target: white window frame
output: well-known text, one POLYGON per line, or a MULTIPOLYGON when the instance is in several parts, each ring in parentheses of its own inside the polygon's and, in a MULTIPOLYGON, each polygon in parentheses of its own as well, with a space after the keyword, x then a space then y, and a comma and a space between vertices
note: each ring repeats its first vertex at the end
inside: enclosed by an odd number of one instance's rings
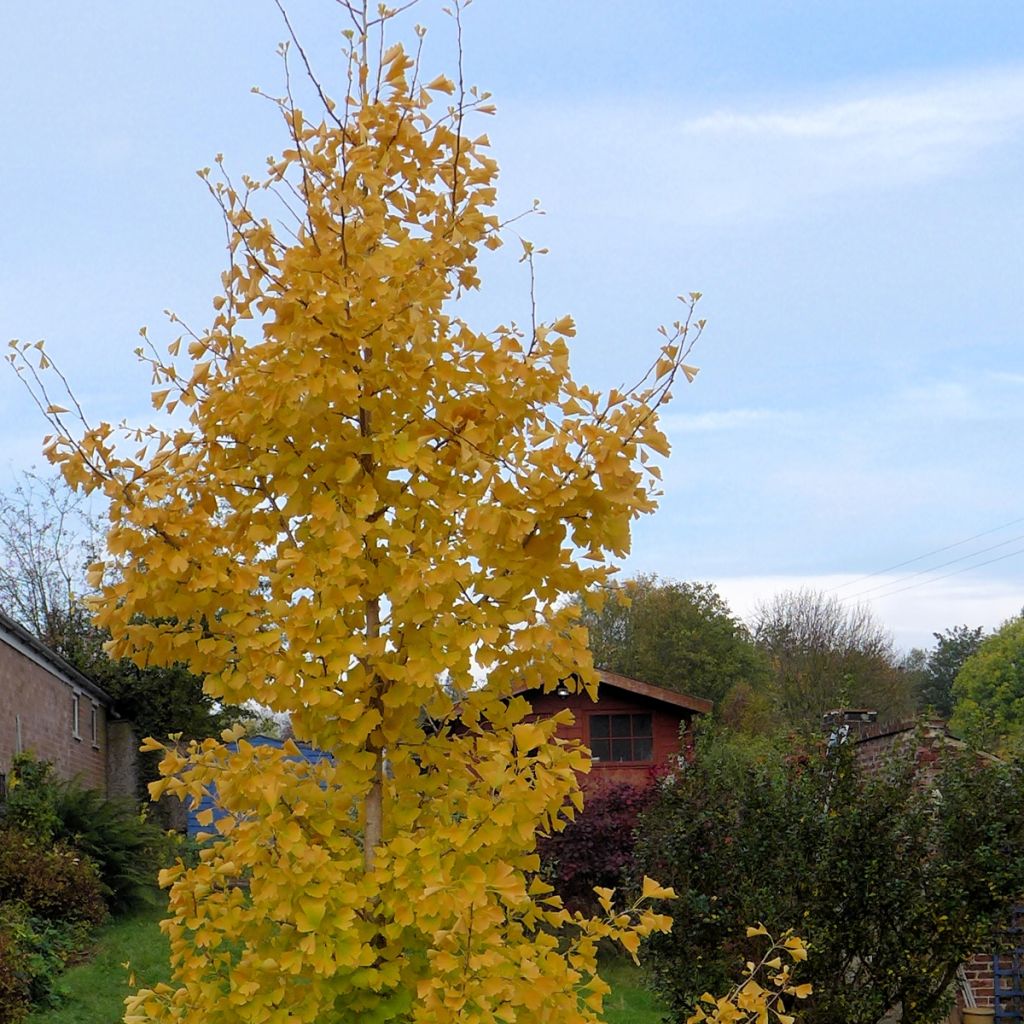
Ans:
POLYGON ((83 739, 80 732, 80 711, 81 695, 77 692, 72 692, 72 737, 79 740, 83 739))
POLYGON ((99 707, 95 702, 91 702, 91 739, 93 748, 99 749, 99 707))

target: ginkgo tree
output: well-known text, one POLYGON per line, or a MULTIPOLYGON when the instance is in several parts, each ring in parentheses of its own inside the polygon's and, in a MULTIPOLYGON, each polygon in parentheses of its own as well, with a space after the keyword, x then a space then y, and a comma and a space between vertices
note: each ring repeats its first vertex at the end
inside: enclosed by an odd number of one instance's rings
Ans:
MULTIPOLYGON (((394 12, 353 2, 340 4, 347 18, 341 94, 332 100, 294 38, 281 55, 297 54, 316 113, 304 112, 290 79, 279 106, 289 142, 261 179, 232 180, 222 166, 201 172, 227 223, 229 260, 208 330, 185 330, 166 356, 144 347, 164 425, 137 429, 90 424, 73 398, 53 401, 50 363, 41 348, 15 343, 12 358, 54 426, 47 453, 74 487, 103 494, 109 505, 108 559, 94 567, 96 622, 112 633, 111 654, 146 664, 184 663, 225 704, 253 700, 291 717, 296 737, 332 755, 313 764, 293 746, 255 748, 233 733, 199 743, 167 745, 155 791, 197 800, 214 791, 219 812, 201 819, 211 836, 196 866, 166 871, 173 980, 129 999, 128 1020, 143 1022, 465 1022, 598 1021, 605 986, 596 972, 596 944, 607 935, 635 954, 642 935, 669 925, 644 902, 668 893, 648 879, 640 901, 620 911, 603 892, 604 919, 570 915, 537 877, 537 834, 559 829, 582 803, 578 774, 588 770, 586 750, 555 735, 567 715, 533 722, 519 688, 565 684, 595 694, 596 677, 573 595, 600 588, 628 550, 631 520, 654 509, 659 474, 651 459, 669 449, 655 415, 678 379, 696 372, 683 361, 701 329, 691 297, 638 384, 603 394, 573 380, 569 368, 570 317, 479 332, 459 316, 459 298, 477 285, 480 247, 498 248, 506 231, 495 213, 497 165, 471 121, 492 111, 488 96, 441 75, 426 82, 420 66, 421 29, 413 52, 384 40, 394 12)), ((532 273, 533 248, 524 241, 522 255, 532 273)))

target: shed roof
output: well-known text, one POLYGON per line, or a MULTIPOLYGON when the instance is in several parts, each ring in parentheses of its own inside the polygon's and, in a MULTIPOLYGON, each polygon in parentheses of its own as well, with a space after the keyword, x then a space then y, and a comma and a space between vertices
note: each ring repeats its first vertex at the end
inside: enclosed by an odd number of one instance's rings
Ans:
MULTIPOLYGON (((620 674, 598 669, 599 685, 599 696, 601 687, 612 687, 686 710, 701 714, 707 714, 712 710, 713 702, 709 700, 636 679, 620 674)), ((523 687, 515 691, 516 695, 528 692, 536 687, 523 687)))

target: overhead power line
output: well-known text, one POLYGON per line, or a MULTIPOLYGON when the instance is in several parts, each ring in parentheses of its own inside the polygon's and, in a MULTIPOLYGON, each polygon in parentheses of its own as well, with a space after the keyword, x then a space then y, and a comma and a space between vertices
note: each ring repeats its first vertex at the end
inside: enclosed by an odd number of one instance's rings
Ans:
MULTIPOLYGON (((890 592, 877 595, 878 598, 888 598, 915 588, 932 584, 966 572, 992 564, 1024 553, 1024 547, 1016 550, 979 563, 973 564, 935 578, 927 579, 890 592)), ((846 601, 853 600, 857 595, 853 597, 842 598, 839 600, 846 601)))
POLYGON ((978 533, 969 537, 930 551, 918 556, 867 574, 829 589, 832 592, 846 588, 925 559, 971 542, 972 541, 992 534, 1024 522, 1024 516, 993 528, 978 533))
POLYGON ((993 545, 930 567, 922 569, 902 577, 880 583, 856 594, 847 596, 844 600, 851 600, 868 595, 877 590, 884 589, 963 561, 974 558, 980 555, 1018 541, 1024 540, 1024 534, 1013 537, 993 545))

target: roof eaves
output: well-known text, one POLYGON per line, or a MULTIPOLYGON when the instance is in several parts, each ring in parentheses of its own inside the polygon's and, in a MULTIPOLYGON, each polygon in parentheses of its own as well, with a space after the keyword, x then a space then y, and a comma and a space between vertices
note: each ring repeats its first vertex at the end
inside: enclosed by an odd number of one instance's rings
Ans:
MULTIPOLYGON (((598 668, 599 683, 620 689, 699 714, 709 714, 714 706, 712 701, 604 670, 598 668)), ((521 686, 514 691, 514 696, 540 688, 532 686, 521 686)))
POLYGON ((598 675, 602 683, 625 690, 702 714, 709 714, 714 706, 712 701, 619 674, 600 669, 598 669, 598 675))

